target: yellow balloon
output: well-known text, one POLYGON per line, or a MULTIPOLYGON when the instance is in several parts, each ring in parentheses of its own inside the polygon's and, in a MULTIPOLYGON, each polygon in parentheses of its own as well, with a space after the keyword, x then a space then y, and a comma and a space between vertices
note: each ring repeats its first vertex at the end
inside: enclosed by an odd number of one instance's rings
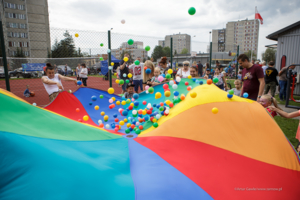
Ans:
POLYGON ((144 109, 142 112, 143 115, 146 115, 147 113, 146 109, 145 111, 144 109))
POLYGON ((131 78, 132 76, 132 74, 130 72, 128 75, 128 78, 131 78))
POLYGON ((86 121, 88 121, 89 118, 86 114, 84 117, 83 115, 83 120, 86 121))
POLYGON ((153 123, 157 122, 157 119, 155 117, 152 121, 153 123))
POLYGON ((212 112, 213 114, 217 114, 218 112, 218 108, 214 107, 212 110, 212 112))
POLYGON ((102 116, 105 115, 105 112, 102 111, 101 114, 102 116))
POLYGON ((170 100, 166 100, 165 102, 168 106, 171 102, 170 100))
POLYGON ((109 118, 106 114, 104 117, 104 120, 108 120, 109 118))
POLYGON ((161 93, 159 92, 158 91, 155 95, 155 99, 161 98, 161 93))
POLYGON ((122 105, 126 105, 126 101, 122 101, 121 103, 122 105))
POLYGON ((171 70, 170 68, 168 71, 169 74, 172 74, 173 72, 172 68, 171 70))
POLYGON ((193 98, 194 98, 198 95, 197 94, 196 92, 192 92, 191 94, 190 92, 190 96, 193 98))
POLYGON ((119 83, 119 79, 116 79, 115 81, 118 85, 119 83))
POLYGON ((122 127, 124 125, 124 121, 120 121, 119 123, 122 127))
POLYGON ((114 73, 114 76, 117 76, 117 73, 114 73))
POLYGON ((120 105, 120 101, 116 101, 116 105, 120 105))
POLYGON ((114 101, 117 99, 114 97, 110 98, 114 101))
POLYGON ((94 108, 95 110, 99 110, 99 106, 97 104, 94 108))
POLYGON ((77 33, 75 33, 75 37, 79 37, 79 34, 77 33))
POLYGON ((134 107, 134 103, 130 103, 130 106, 134 107))
POLYGON ((111 62, 111 66, 114 66, 114 62, 111 62))
POLYGON ((129 122, 127 125, 128 129, 131 125, 129 122))
POLYGON ((127 117, 126 119, 125 117, 124 122, 128 122, 127 117))
POLYGON ((193 77, 190 75, 188 75, 188 79, 191 79, 193 77))
POLYGON ((123 61, 124 60, 126 63, 128 61, 128 57, 124 57, 123 61))
POLYGON ((171 92, 169 91, 167 91, 163 94, 167 97, 169 97, 171 94, 171 92))
POLYGON ((114 88, 110 88, 107 90, 109 94, 113 94, 114 92, 114 88))

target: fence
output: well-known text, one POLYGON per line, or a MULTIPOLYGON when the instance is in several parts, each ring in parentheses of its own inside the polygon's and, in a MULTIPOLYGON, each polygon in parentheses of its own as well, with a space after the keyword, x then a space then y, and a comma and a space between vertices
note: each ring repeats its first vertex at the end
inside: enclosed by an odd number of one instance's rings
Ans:
MULTIPOLYGON (((78 64, 84 63, 88 66, 89 74, 87 82, 88 87, 104 90, 106 90, 110 87, 110 83, 102 74, 104 67, 100 59, 108 60, 110 53, 115 61, 114 71, 118 65, 119 61, 123 59, 124 53, 130 53, 129 63, 133 63, 140 56, 142 62, 151 59, 156 64, 162 56, 166 56, 171 60, 170 39, 167 37, 154 37, 115 33, 112 30, 110 36, 111 48, 108 47, 108 32, 86 31, 55 28, 51 28, 49 33, 45 30, 39 27, 29 27, 29 31, 25 37, 16 37, 22 34, 9 33, 4 28, 5 43, 7 55, 10 88, 13 93, 29 102, 42 106, 49 104, 49 98, 41 80, 42 73, 41 66, 48 62, 55 66, 58 73, 76 78, 76 68, 78 64), (35 96, 27 98, 22 95, 28 84, 30 91, 34 91, 35 96), (129 39, 134 41, 132 45, 128 44, 129 39), (67 66, 67 74, 65 74, 65 66, 67 66), (146 46, 150 48, 145 50, 146 46)), ((209 42, 199 42, 188 39, 187 35, 183 36, 173 35, 173 52, 172 65, 179 66, 184 60, 188 60, 192 63, 199 60, 203 63, 209 63, 210 59, 209 48, 209 42), (191 52, 185 52, 185 49, 189 50, 189 44, 191 52)), ((233 56, 226 57, 227 53, 223 53, 222 56, 217 54, 212 54, 212 66, 218 58, 222 64, 228 64, 230 59, 232 60, 233 56)), ((63 82, 64 91, 75 91, 78 87, 72 82, 63 82)), ((114 87, 115 93, 120 94, 122 91, 121 87, 113 81, 117 78, 113 73, 112 80, 112 87, 114 87)), ((0 88, 6 89, 5 80, 0 79, 0 88)), ((1 57, 0 62, 0 66, 3 66, 3 61, 1 57)))

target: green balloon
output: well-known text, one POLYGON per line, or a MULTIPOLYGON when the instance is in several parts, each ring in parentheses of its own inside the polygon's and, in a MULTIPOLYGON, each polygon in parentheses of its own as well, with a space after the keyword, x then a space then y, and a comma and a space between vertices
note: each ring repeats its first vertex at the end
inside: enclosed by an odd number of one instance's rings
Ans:
POLYGON ((103 95, 98 96, 102 99, 103 97, 103 95))
POLYGON ((141 132, 141 130, 140 129, 136 129, 135 132, 136 134, 140 134, 141 132))
POLYGON ((166 76, 166 79, 170 79, 171 77, 170 73, 169 75, 168 73, 166 76))
POLYGON ((229 90, 228 92, 230 95, 234 95, 234 91, 233 90, 229 90))
POLYGON ((120 85, 123 85, 124 84, 124 80, 121 79, 119 82, 120 85))
POLYGON ((129 45, 131 45, 135 42, 131 39, 129 39, 128 42, 129 45))
POLYGON ((140 63, 140 61, 139 60, 135 60, 134 64, 135 62, 135 65, 139 65, 140 63))
POLYGON ((156 128, 158 127, 158 123, 156 122, 152 124, 154 125, 153 126, 156 128))
POLYGON ((219 79, 217 78, 213 78, 213 82, 216 83, 220 82, 219 81, 219 79))
POLYGON ((100 45, 102 48, 104 46, 102 42, 100 45))
POLYGON ((132 100, 128 99, 126 101, 127 104, 131 103, 131 101, 132 100))
POLYGON ((154 88, 153 87, 149 87, 148 91, 149 93, 153 93, 154 92, 154 88))
POLYGON ((125 133, 129 134, 127 133, 130 133, 130 129, 127 129, 126 128, 125 133))
POLYGON ((147 51, 151 50, 150 49, 150 46, 146 46, 145 49, 147 51))
POLYGON ((163 111, 164 109, 164 107, 162 105, 160 108, 159 106, 159 111, 163 111))
POLYGON ((98 58, 101 60, 99 61, 103 61, 103 57, 98 58))
POLYGON ((136 127, 135 126, 133 130, 135 131, 139 128, 136 127))
POLYGON ((130 82, 129 79, 126 79, 126 83, 129 83, 130 82))
POLYGON ((189 8, 188 12, 190 15, 194 15, 196 13, 196 9, 194 7, 190 7, 192 8, 189 8))

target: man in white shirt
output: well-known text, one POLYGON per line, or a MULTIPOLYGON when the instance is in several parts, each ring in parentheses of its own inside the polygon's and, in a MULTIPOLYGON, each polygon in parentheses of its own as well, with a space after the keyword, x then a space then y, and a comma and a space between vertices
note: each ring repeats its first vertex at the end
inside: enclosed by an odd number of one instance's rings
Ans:
POLYGON ((43 83, 46 90, 49 95, 49 99, 51 103, 54 100, 58 94, 60 90, 63 90, 61 80, 68 81, 74 81, 76 86, 77 84, 77 80, 69 77, 63 76, 59 74, 55 74, 55 70, 53 66, 49 63, 47 63, 46 66, 46 76, 44 76, 41 78, 43 83))
POLYGON ((266 67, 266 62, 264 62, 266 61, 262 62, 262 67, 264 74, 265 75, 267 74, 265 72, 268 67, 267 65, 266 67))

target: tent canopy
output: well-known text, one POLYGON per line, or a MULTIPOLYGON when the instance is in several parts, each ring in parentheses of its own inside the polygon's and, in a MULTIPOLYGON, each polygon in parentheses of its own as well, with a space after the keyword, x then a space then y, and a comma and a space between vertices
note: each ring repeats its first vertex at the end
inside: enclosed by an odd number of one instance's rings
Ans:
MULTIPOLYGON (((104 75, 106 75, 108 71, 108 60, 103 60, 105 61, 101 61, 101 73, 104 75)), ((116 59, 112 54, 111 56, 111 62, 114 62, 115 63, 114 66, 118 66, 121 61, 122 60, 116 59)))

